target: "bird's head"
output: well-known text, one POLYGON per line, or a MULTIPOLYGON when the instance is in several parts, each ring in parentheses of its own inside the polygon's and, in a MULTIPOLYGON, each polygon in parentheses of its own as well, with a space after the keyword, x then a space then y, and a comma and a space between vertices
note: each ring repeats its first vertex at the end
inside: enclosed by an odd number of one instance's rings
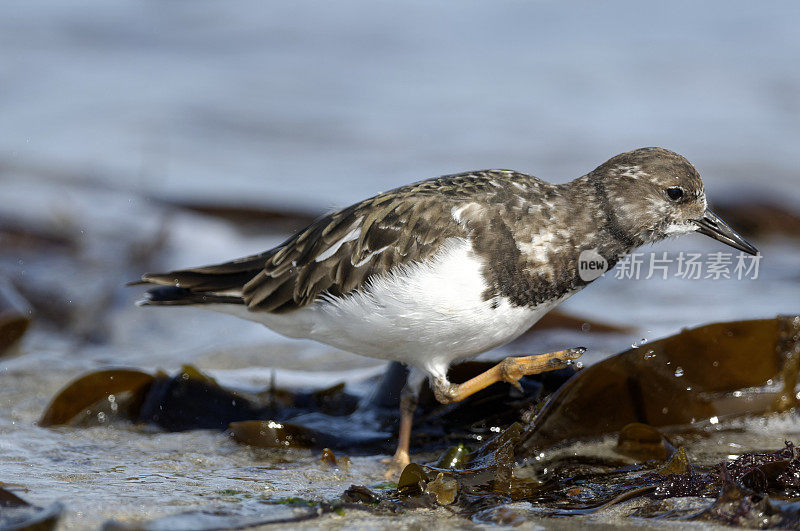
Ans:
POLYGON ((752 255, 758 251, 712 212, 708 209, 703 183, 697 170, 683 156, 662 148, 651 147, 638 149, 615 156, 589 174, 596 186, 600 200, 607 202, 604 206, 610 216, 609 225, 612 230, 616 228, 629 236, 637 235, 645 242, 655 242, 670 236, 684 234, 697 231, 752 255))

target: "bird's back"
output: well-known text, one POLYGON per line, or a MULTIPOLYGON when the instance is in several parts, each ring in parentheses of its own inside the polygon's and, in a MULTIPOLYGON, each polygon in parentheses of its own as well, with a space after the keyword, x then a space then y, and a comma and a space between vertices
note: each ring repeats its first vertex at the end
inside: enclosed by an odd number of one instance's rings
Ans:
POLYGON ((484 170, 440 177, 409 185, 383 193, 320 218, 276 247, 262 253, 219 264, 162 273, 146 273, 142 282, 160 285, 148 291, 147 305, 239 304, 254 312, 284 313, 306 306, 321 296, 341 297, 363 288, 370 278, 387 274, 397 267, 426 260, 435 254, 449 238, 474 238, 487 254, 506 246, 505 256, 516 247, 506 225, 519 216, 508 211, 516 204, 522 205, 530 194, 552 189, 552 185, 528 175, 506 170, 484 170), (478 221, 486 221, 485 227, 480 227, 478 221))

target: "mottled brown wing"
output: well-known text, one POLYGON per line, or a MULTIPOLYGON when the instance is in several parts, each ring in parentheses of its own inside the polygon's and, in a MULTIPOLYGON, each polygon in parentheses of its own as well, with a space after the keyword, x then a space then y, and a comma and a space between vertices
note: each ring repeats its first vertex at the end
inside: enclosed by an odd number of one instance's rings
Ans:
POLYGON ((445 238, 463 235, 463 230, 452 218, 449 211, 451 203, 434 194, 386 194, 337 212, 316 222, 287 242, 267 260, 263 269, 245 285, 242 294, 249 309, 256 311, 283 312, 304 306, 324 293, 334 296, 344 295, 362 286, 371 276, 385 273, 394 267, 413 261, 423 260, 433 254, 445 238))
POLYGON ((434 254, 444 240, 451 237, 466 236, 466 231, 452 216, 451 209, 466 200, 484 200, 498 192, 497 180, 513 178, 512 172, 482 171, 445 176, 424 181, 384 193, 320 219, 287 242, 267 260, 264 269, 245 285, 242 294, 250 309, 256 311, 283 312, 304 306, 323 294, 342 296, 359 288, 372 276, 385 273, 393 268, 410 262, 423 260, 434 254))
MULTIPOLYGON (((323 217, 275 248, 260 254, 221 264, 159 274, 148 274, 142 277, 146 282, 176 286, 184 290, 183 294, 163 293, 168 300, 150 299, 155 303, 176 303, 175 296, 187 297, 188 303, 197 303, 198 293, 207 297, 221 294, 244 303, 253 311, 284 312, 305 306, 323 294, 342 296, 362 286, 372 276, 385 273, 395 267, 432 256, 447 237, 466 236, 466 230, 454 220, 451 212, 453 207, 471 199, 482 203, 499 192, 498 180, 513 178, 517 173, 492 170, 444 176, 392 190, 323 217)), ((208 302, 221 302, 211 297, 208 302)))

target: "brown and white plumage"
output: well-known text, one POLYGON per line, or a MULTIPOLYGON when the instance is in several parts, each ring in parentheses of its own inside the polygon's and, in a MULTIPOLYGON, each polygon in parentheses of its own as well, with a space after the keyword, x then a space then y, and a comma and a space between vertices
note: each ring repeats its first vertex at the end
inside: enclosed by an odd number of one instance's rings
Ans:
POLYGON ((757 251, 707 209, 703 184, 695 168, 681 156, 662 148, 644 148, 618 155, 584 176, 559 186, 510 170, 485 170, 441 177, 398 188, 322 217, 278 246, 257 255, 215 265, 142 276, 142 282, 159 285, 150 290, 145 305, 195 305, 253 320, 287 336, 313 339, 357 354, 403 362, 411 367, 414 392, 427 375, 439 390, 448 390, 447 369, 454 360, 475 355, 513 340, 551 309, 590 283, 579 275, 578 261, 582 252, 590 251, 603 257, 610 267, 638 246, 674 235, 698 231, 749 253, 757 251))
MULTIPOLYGON (((452 215, 453 208, 474 205, 483 212, 475 217, 499 220, 506 210, 509 193, 520 193, 522 188, 508 190, 511 183, 532 190, 554 186, 528 175, 504 170, 488 170, 440 177, 392 190, 320 218, 275 248, 256 255, 220 264, 156 274, 148 273, 142 277, 145 282, 185 288, 186 303, 201 303, 204 296, 210 302, 244 303, 251 311, 290 312, 311 303, 321 295, 340 297, 360 288, 372 276, 385 274, 394 268, 412 262, 424 261, 435 253, 447 238, 469 236, 470 232, 483 232, 480 227, 470 227, 467 222, 459 223, 452 215)), ((179 304, 181 300, 160 300, 157 290, 151 302, 155 304, 179 304)), ((163 292, 177 296, 181 292, 163 292)), ((480 235, 492 239, 491 235, 480 235)))

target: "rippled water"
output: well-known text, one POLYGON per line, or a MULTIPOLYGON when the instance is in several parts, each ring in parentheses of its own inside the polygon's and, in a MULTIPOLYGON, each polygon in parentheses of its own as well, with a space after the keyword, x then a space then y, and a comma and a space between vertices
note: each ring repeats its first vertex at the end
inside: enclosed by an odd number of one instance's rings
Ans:
MULTIPOLYGON (((0 222, 77 243, 69 248, 42 241, 0 248, 0 275, 25 288, 25 295, 54 314, 40 317, 14 357, 0 359, 0 482, 19 486, 21 496, 43 506, 60 499, 67 505, 66 527, 96 526, 109 518, 139 520, 207 506, 237 507, 244 503, 239 491, 282 497, 334 498, 352 483, 380 483, 384 466, 374 457, 357 457, 348 473, 323 468, 311 452, 270 453, 243 449, 216 432, 169 434, 119 426, 85 429, 39 429, 34 423, 54 393, 76 375, 107 365, 173 369, 190 361, 229 384, 263 387, 276 367, 279 386, 322 386, 345 379, 361 393, 383 365, 308 342, 287 340, 255 325, 198 310, 143 310, 132 306, 139 290, 121 286, 143 270, 213 262, 258 251, 277 243, 284 234, 244 235, 224 221, 172 210, 158 199, 264 205, 316 213, 413 180, 474 168, 511 167, 559 182, 580 175, 615 153, 644 145, 663 145, 685 154, 702 171, 711 199, 770 198, 800 209, 796 150, 800 140, 800 50, 796 3, 681 3, 643 8, 635 2, 561 4, 556 2, 402 3, 352 1, 334 4, 250 2, 237 5, 175 2, 9 3, 0 11, 0 222)), ((756 242, 765 257, 756 281, 601 280, 563 306, 574 315, 634 327, 632 333, 606 336, 557 331, 503 349, 527 353, 579 343, 590 347, 586 362, 686 327, 706 322, 798 313, 797 242, 776 238, 756 242)), ((776 449, 795 427, 788 421, 746 425, 748 445, 776 449)), ((721 251, 716 243, 694 236, 658 245, 653 251, 721 251)), ((723 457, 733 450, 709 447, 707 456, 723 457)))

